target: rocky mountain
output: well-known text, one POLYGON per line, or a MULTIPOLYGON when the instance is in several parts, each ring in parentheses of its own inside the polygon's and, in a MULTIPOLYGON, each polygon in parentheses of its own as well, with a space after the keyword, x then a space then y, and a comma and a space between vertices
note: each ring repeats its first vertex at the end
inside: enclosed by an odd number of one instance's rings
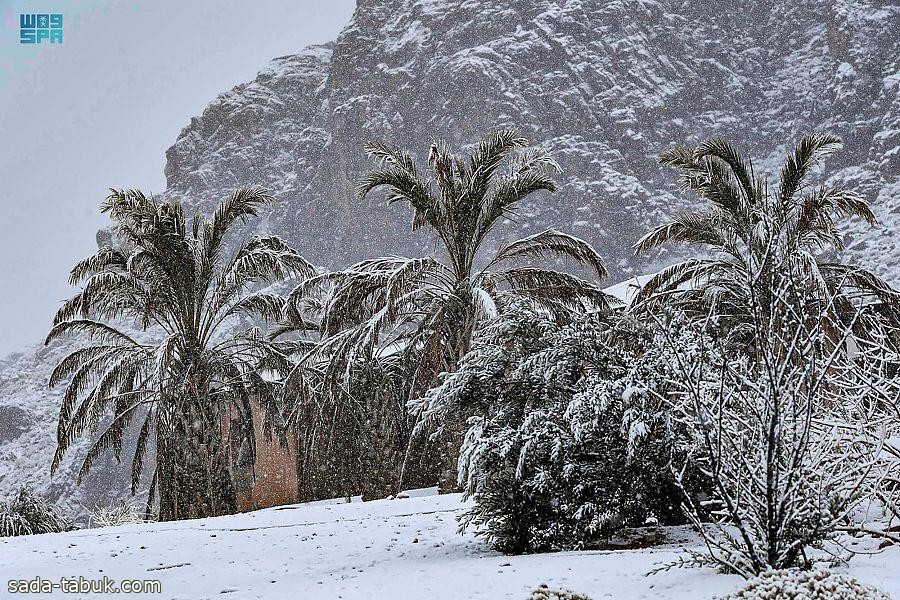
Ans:
POLYGON ((776 175, 785 151, 805 132, 827 130, 841 135, 846 147, 827 164, 828 173, 862 191, 875 205, 883 226, 872 231, 855 225, 851 258, 884 274, 900 255, 900 245, 890 228, 900 209, 897 181, 900 167, 900 2, 852 2, 845 0, 739 2, 735 1, 621 0, 603 2, 571 0, 468 0, 462 3, 427 0, 360 0, 353 18, 334 43, 275 60, 255 80, 223 94, 187 126, 167 153, 167 194, 193 204, 206 205, 244 183, 260 183, 273 189, 282 201, 266 227, 286 237, 312 259, 333 268, 379 253, 417 254, 431 248, 427 236, 410 236, 405 209, 387 209, 377 194, 362 202, 353 196, 352 184, 371 165, 361 149, 367 140, 382 139, 416 151, 422 159, 434 138, 464 148, 498 127, 512 127, 551 152, 563 167, 558 194, 533 198, 506 232, 509 237, 551 226, 588 238, 604 254, 616 278, 654 268, 672 257, 661 254, 654 264, 632 259, 630 247, 645 230, 688 202, 677 193, 673 175, 657 166, 656 157, 668 146, 715 136, 729 138, 756 157, 756 168, 776 175))
MULTIPOLYGON (((828 176, 860 191, 872 202, 881 225, 874 229, 855 222, 848 229, 848 258, 900 284, 900 28, 900 0, 762 0, 750 3, 733 0, 359 0, 354 16, 334 42, 273 60, 255 79, 222 94, 188 124, 166 155, 167 196, 206 208, 241 184, 263 184, 282 200, 260 228, 282 235, 315 262, 335 269, 363 257, 385 253, 413 255, 431 250, 434 243, 423 234, 410 235, 406 210, 386 207, 377 193, 363 202, 352 194, 353 183, 371 165, 362 152, 364 142, 377 138, 411 148, 423 159, 433 139, 466 149, 493 128, 512 127, 551 152, 563 168, 558 193, 533 197, 503 233, 510 237, 552 226, 590 239, 606 258, 615 279, 653 270, 674 257, 668 250, 646 261, 632 258, 630 247, 648 228, 691 202, 678 193, 672 173, 659 168, 655 158, 668 146, 721 135, 754 155, 756 169, 776 175, 785 152, 805 132, 827 130, 842 136, 846 146, 826 164, 828 176)), ((0 364, 0 490, 26 481, 74 503, 119 487, 103 480, 74 493, 70 467, 51 483, 45 472, 52 453, 57 398, 44 390, 54 351, 39 350, 9 357, 0 364)))

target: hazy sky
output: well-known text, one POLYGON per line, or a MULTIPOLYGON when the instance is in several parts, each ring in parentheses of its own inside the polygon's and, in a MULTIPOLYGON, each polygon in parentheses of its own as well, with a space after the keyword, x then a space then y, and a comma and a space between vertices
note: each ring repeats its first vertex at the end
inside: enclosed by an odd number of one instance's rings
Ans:
POLYGON ((348 21, 355 5, 355 0, 160 1, 124 2, 29 0, 0 0, 0 203, 0 356, 42 339, 61 300, 74 291, 66 285, 66 273, 73 263, 96 250, 95 232, 104 222, 96 208, 109 187, 139 188, 156 193, 164 190, 164 154, 191 117, 198 114, 217 94, 250 79, 274 57, 294 53, 309 44, 332 40, 348 21), (64 14, 63 44, 20 45, 19 41, 19 13, 43 13, 56 12, 64 14))

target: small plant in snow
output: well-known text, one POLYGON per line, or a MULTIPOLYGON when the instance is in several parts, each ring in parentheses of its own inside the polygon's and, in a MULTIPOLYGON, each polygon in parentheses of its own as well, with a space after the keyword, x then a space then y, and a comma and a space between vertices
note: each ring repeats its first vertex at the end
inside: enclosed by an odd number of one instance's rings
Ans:
POLYGON ((89 523, 91 527, 105 527, 130 524, 142 523, 148 521, 147 515, 143 508, 137 504, 128 500, 118 499, 105 506, 99 504, 89 511, 89 523))
POLYGON ((551 589, 544 585, 543 585, 531 592, 530 600, 591 600, 587 596, 566 590, 558 589, 551 589))
POLYGON ((68 531, 74 529, 74 525, 67 519, 59 514, 58 509, 53 505, 24 486, 11 501, 0 503, 0 537, 7 537, 68 531))
POLYGON ((721 598, 721 600, 890 600, 889 596, 876 588, 863 584, 851 577, 826 570, 802 571, 790 569, 784 570, 769 571, 750 581, 741 589, 721 598))

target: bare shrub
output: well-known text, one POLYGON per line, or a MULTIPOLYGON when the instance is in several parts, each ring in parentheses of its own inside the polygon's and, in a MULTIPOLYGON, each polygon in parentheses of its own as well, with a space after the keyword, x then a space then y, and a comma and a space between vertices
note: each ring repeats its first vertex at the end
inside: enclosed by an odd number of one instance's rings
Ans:
POLYGON ((136 503, 126 500, 119 499, 113 501, 107 505, 97 505, 91 509, 88 509, 89 515, 89 523, 90 527, 106 527, 131 524, 141 523, 149 521, 148 517, 143 507, 136 503))
POLYGON ((730 572, 750 577, 768 570, 811 566, 810 549, 823 550, 836 556, 840 553, 839 533, 847 529, 862 500, 870 497, 883 478, 881 451, 890 419, 877 406, 892 401, 893 385, 871 368, 868 354, 852 343, 853 318, 844 328, 831 318, 834 306, 814 305, 801 272, 777 277, 765 302, 751 294, 750 309, 754 346, 736 356, 718 348, 704 349, 689 357, 677 353, 682 389, 681 402, 675 404, 676 414, 700 442, 690 460, 707 472, 714 484, 713 498, 696 504, 686 495, 686 511, 706 543, 708 560, 730 572))

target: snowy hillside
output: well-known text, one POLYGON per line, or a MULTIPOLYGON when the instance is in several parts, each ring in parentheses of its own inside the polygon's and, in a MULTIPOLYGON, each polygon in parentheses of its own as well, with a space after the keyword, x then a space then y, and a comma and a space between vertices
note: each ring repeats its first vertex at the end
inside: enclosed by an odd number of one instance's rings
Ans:
MULTIPOLYGON (((645 577, 652 568, 677 558, 680 547, 697 544, 682 528, 664 532, 669 542, 653 549, 509 556, 492 553, 473 534, 457 535, 455 517, 464 509, 457 494, 346 504, 321 503, 284 507, 229 517, 0 539, 0 571, 8 578, 57 580, 62 577, 160 580, 162 593, 124 597, 172 598, 198 600, 204 598, 265 599, 304 598, 357 600, 388 599, 471 600, 527 600, 531 590, 543 584, 553 588, 568 588, 597 600, 608 598, 687 600, 705 600, 739 588, 741 579, 707 570, 676 569, 645 577)), ((900 598, 900 549, 890 547, 882 553, 854 558, 848 571, 855 576, 900 598)), ((77 597, 60 593, 41 597, 77 597)))

